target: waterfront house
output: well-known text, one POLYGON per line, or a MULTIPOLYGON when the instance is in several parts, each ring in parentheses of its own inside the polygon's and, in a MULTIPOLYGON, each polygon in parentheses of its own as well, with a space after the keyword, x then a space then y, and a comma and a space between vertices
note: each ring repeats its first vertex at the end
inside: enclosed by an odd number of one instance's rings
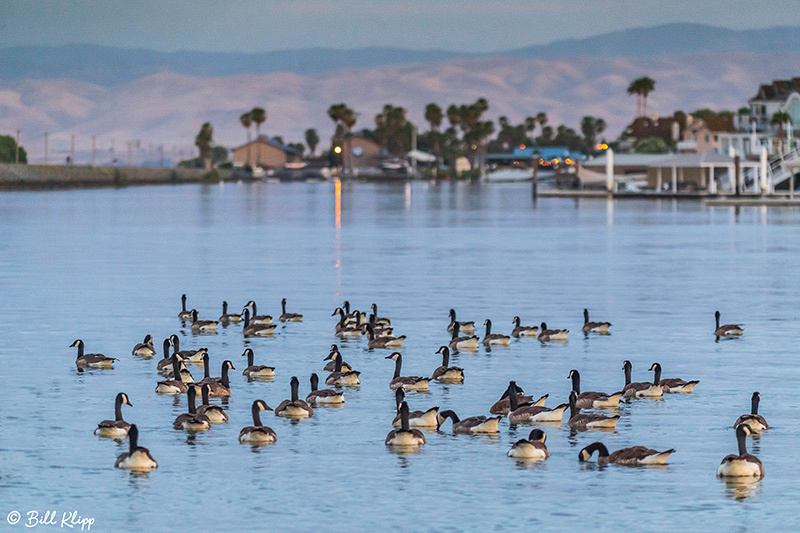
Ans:
POLYGON ((299 150, 289 147, 273 138, 270 138, 265 135, 261 135, 254 140, 237 147, 233 148, 233 161, 235 166, 241 166, 250 165, 251 167, 260 166, 271 168, 278 168, 290 162, 296 162, 302 160, 302 154, 299 150))
POLYGON ((649 117, 637 117, 625 130, 623 135, 633 148, 640 140, 654 137, 661 139, 670 147, 674 147, 677 142, 681 140, 681 135, 686 125, 687 118, 685 114, 676 111, 674 116, 659 117, 656 113, 649 117))
POLYGON ((742 156, 758 156, 763 146, 770 155, 778 155, 782 151, 791 151, 795 144, 794 138, 800 135, 800 76, 787 80, 778 80, 760 86, 756 95, 748 101, 748 113, 735 116, 735 131, 719 135, 719 151, 726 154, 731 149, 742 156), (785 124, 783 144, 779 138, 779 127, 771 124, 773 115, 778 112, 787 112, 791 119, 791 124, 785 124))
POLYGON ((359 133, 349 135, 342 145, 341 157, 343 166, 348 169, 369 168, 378 167, 386 155, 381 145, 359 133))
POLYGON ((681 139, 677 144, 677 151, 685 153, 702 153, 712 150, 717 151, 719 144, 719 135, 723 133, 731 133, 735 131, 733 116, 727 115, 723 115, 713 116, 702 119, 692 117, 690 114, 686 119, 686 125, 681 135, 681 139))

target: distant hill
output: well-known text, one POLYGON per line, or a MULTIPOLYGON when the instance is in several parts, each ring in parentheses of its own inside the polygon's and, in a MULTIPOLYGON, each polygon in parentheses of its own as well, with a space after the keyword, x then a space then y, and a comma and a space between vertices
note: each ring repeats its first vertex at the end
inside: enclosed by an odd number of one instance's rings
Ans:
POLYGON ((439 50, 426 51, 380 47, 346 50, 319 48, 253 53, 216 53, 189 51, 167 52, 139 49, 128 49, 82 44, 59 46, 23 46, 0 49, 0 81, 16 81, 26 79, 73 79, 106 87, 128 83, 150 75, 167 72, 199 77, 217 77, 247 74, 265 74, 288 72, 304 75, 322 74, 352 69, 368 69, 395 65, 430 64, 491 56, 533 59, 555 59, 567 57, 660 57, 713 52, 724 53, 785 53, 800 52, 800 27, 780 27, 752 30, 734 30, 698 24, 681 23, 619 31, 582 39, 571 39, 490 54, 478 54, 439 50))
POLYGON ((77 162, 87 162, 92 135, 96 135, 100 156, 108 158, 113 139, 118 157, 126 158, 126 142, 138 140, 143 151, 134 157, 134 162, 156 157, 149 147, 163 145, 167 160, 194 154, 193 138, 204 121, 212 121, 215 141, 229 147, 242 143, 247 135, 237 119, 242 112, 260 104, 267 109, 268 119, 260 131, 292 141, 302 141, 305 128, 318 127, 322 148, 326 147, 334 127, 325 110, 333 103, 346 102, 359 113, 356 129, 374 126, 373 118, 387 102, 407 108, 409 119, 427 130, 423 115, 426 103, 468 103, 483 95, 489 102, 488 118, 507 115, 514 123, 541 110, 547 113, 553 126, 563 122, 578 130, 582 115, 602 116, 608 124, 607 136, 614 139, 635 114, 635 99, 625 93, 630 80, 647 74, 657 81, 656 89, 648 99, 648 111, 666 115, 677 109, 737 109, 753 96, 762 82, 799 75, 800 53, 706 53, 653 57, 574 57, 539 59, 504 57, 480 57, 438 62, 346 69, 306 75, 288 72, 205 76, 160 72, 110 87, 72 79, 30 79, 0 82, 0 134, 21 130, 22 141, 32 162, 42 162, 44 132, 49 132, 50 161, 62 161, 69 151, 71 134, 76 134, 77 162))

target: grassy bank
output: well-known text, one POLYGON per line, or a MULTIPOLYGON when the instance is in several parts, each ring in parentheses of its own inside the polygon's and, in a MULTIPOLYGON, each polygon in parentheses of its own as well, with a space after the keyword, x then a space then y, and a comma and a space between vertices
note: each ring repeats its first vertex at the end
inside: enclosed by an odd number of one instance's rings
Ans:
POLYGON ((28 165, 0 164, 0 190, 26 190, 107 187, 120 187, 140 185, 216 182, 231 178, 231 170, 213 170, 209 172, 202 169, 134 167, 101 167, 50 165, 28 165))

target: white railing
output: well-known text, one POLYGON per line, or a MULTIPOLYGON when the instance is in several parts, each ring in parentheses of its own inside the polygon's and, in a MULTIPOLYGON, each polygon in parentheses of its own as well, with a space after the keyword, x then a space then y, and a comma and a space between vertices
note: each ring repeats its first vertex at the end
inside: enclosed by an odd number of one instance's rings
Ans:
POLYGON ((788 151, 770 159, 768 163, 768 176, 773 186, 774 187, 790 178, 791 174, 785 163, 788 161, 793 161, 800 159, 800 151, 797 147, 789 149, 788 151))

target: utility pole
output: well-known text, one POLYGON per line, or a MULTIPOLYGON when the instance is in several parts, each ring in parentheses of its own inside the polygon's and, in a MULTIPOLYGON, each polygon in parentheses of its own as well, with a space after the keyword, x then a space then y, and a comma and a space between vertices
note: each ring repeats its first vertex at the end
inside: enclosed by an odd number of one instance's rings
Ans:
POLYGON ((44 132, 44 140, 45 144, 44 151, 44 162, 46 166, 48 163, 48 132, 44 132))
POLYGON ((19 149, 20 139, 20 131, 18 128, 16 131, 16 146, 15 163, 18 164, 19 162, 19 155, 20 147, 19 149))
POLYGON ((94 168, 96 161, 96 136, 92 134, 92 153, 91 164, 94 168))
POLYGON ((75 134, 71 134, 71 155, 70 164, 74 165, 75 161, 75 134))

